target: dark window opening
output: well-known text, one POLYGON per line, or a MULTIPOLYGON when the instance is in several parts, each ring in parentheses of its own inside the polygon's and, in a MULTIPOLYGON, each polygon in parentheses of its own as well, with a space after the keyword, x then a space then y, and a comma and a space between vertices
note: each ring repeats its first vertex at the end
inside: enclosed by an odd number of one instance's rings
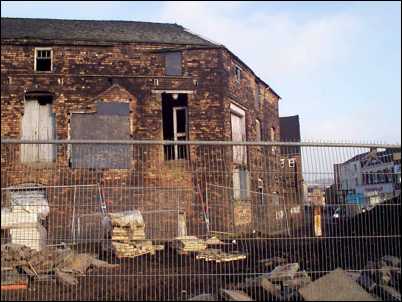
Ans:
POLYGON ((235 77, 237 82, 240 82, 241 80, 241 68, 237 66, 235 66, 235 77))
POLYGON ((36 69, 34 70, 39 71, 52 71, 52 51, 50 50, 41 50, 37 49, 36 52, 36 69))
POLYGON ((182 75, 182 57, 180 52, 176 52, 172 53, 166 53, 165 58, 165 74, 167 75, 174 76, 178 76, 182 75))
MULTIPOLYGON (((180 141, 184 141, 188 139, 188 126, 187 103, 187 94, 174 94, 162 93, 162 108, 163 130, 163 140, 180 141)), ((165 160, 182 159, 188 159, 188 146, 184 145, 170 145, 168 146, 164 146, 164 154, 165 160)))

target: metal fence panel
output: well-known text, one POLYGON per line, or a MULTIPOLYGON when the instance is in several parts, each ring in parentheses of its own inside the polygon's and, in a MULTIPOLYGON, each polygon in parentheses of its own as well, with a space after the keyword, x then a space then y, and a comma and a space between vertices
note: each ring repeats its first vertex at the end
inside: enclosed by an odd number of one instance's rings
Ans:
POLYGON ((342 286, 342 273, 329 274, 339 267, 346 272, 349 284, 360 278, 370 278, 377 284, 357 294, 384 299, 389 298, 392 290, 399 291, 400 261, 400 204, 400 146, 391 145, 327 143, 251 142, 177 142, 188 154, 187 158, 173 160, 174 156, 166 156, 166 147, 173 142, 131 141, 64 141, 28 142, 13 140, 2 140, 1 148, 2 268, 1 300, 186 300, 201 294, 210 294, 217 300, 228 300, 229 290, 241 291, 253 299, 276 300, 296 300, 324 292, 323 288, 314 288, 315 281, 324 276, 335 276, 338 286, 342 286), (113 242, 128 244, 127 239, 112 239, 126 229, 114 226, 111 232, 107 225, 107 217, 113 214, 136 210, 141 213, 145 226, 143 238, 136 241, 141 247, 160 246, 164 249, 129 258, 121 258, 112 250, 113 242), (78 167, 71 164, 71 148, 84 158, 96 158, 96 148, 128 150, 123 156, 131 163, 124 167, 78 167), (58 262, 48 254, 56 249, 61 253, 84 253, 118 266, 111 268, 91 268, 81 273, 65 272, 66 258, 58 262), (54 162, 21 162, 21 145, 53 144, 57 150, 54 162), (374 155, 373 147, 381 154, 386 149, 397 155, 391 159, 396 169, 386 169, 380 164, 354 168, 354 158, 374 155), (184 231, 203 240, 198 248, 214 236, 223 244, 208 244, 208 255, 201 251, 187 252, 179 248, 184 231), (22 244, 40 251, 17 261, 11 257, 10 242, 22 244), (241 146, 245 150, 247 162, 239 164, 233 161, 233 146, 241 146), (59 277, 60 270, 76 279, 75 285, 66 285, 59 277), (287 263, 289 270, 278 277, 272 270, 287 263), (348 169, 349 174, 339 174, 337 163, 348 169), (12 286, 23 286, 28 279, 27 289, 11 290, 12 286), (47 258, 39 261, 40 255, 46 252, 47 258), (362 199, 357 194, 364 189, 362 199))

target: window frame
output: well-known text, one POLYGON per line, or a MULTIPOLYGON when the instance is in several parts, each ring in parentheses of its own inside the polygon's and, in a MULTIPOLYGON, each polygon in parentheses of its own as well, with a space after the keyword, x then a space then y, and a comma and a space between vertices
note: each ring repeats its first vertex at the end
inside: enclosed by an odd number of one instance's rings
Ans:
POLYGON ((241 77, 242 69, 239 65, 235 64, 235 81, 238 83, 242 82, 241 81, 241 77))
POLYGON ((288 160, 288 164, 289 168, 294 168, 296 164, 296 160, 293 158, 289 159, 288 160))
POLYGON ((50 47, 35 47, 34 50, 34 70, 35 72, 44 73, 49 73, 53 72, 53 60, 54 58, 53 53, 53 49, 50 47), (43 71, 37 70, 37 59, 38 51, 50 51, 50 71, 43 71))
MULTIPOLYGON (((185 106, 180 106, 176 107, 173 107, 173 127, 174 141, 179 141, 183 136, 187 141, 188 139, 188 108, 185 106), (177 130, 178 126, 177 121, 177 113, 179 110, 183 110, 185 114, 185 132, 178 132, 177 130)), ((179 159, 178 147, 180 146, 176 145, 173 147, 175 148, 175 152, 174 159, 177 160, 179 159)))

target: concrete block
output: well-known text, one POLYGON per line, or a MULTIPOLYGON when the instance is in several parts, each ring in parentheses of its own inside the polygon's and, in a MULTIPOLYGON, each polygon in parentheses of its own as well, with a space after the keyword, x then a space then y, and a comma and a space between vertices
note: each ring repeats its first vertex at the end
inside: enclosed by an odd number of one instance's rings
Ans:
POLYGON ((270 273, 266 275, 270 281, 274 282, 279 281, 283 281, 291 279, 293 279, 295 275, 299 269, 299 264, 297 263, 292 263, 281 266, 278 266, 270 273))
POLYGON ((374 297, 363 289, 360 285, 347 275, 345 271, 339 268, 327 274, 299 290, 300 295, 307 301, 377 301, 374 297))

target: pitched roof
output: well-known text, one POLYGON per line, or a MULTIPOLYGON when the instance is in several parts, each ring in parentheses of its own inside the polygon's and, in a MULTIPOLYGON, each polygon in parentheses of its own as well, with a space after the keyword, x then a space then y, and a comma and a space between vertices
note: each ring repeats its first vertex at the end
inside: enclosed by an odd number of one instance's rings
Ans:
POLYGON ((183 27, 177 24, 159 23, 128 21, 105 21, 83 20, 42 19, 31 18, 1 18, 1 39, 27 39, 31 38, 49 40, 55 39, 68 40, 102 42, 136 42, 159 43, 178 44, 201 45, 210 46, 217 45, 188 31, 183 27))
MULTIPOLYGON (((384 162, 384 160, 390 160, 393 153, 400 151, 400 149, 396 148, 389 148, 384 151, 382 151, 374 153, 374 156, 380 160, 384 162)), ((371 153, 369 152, 363 152, 365 153, 358 154, 353 157, 350 159, 344 162, 344 164, 356 161, 365 161, 368 156, 371 153)))

